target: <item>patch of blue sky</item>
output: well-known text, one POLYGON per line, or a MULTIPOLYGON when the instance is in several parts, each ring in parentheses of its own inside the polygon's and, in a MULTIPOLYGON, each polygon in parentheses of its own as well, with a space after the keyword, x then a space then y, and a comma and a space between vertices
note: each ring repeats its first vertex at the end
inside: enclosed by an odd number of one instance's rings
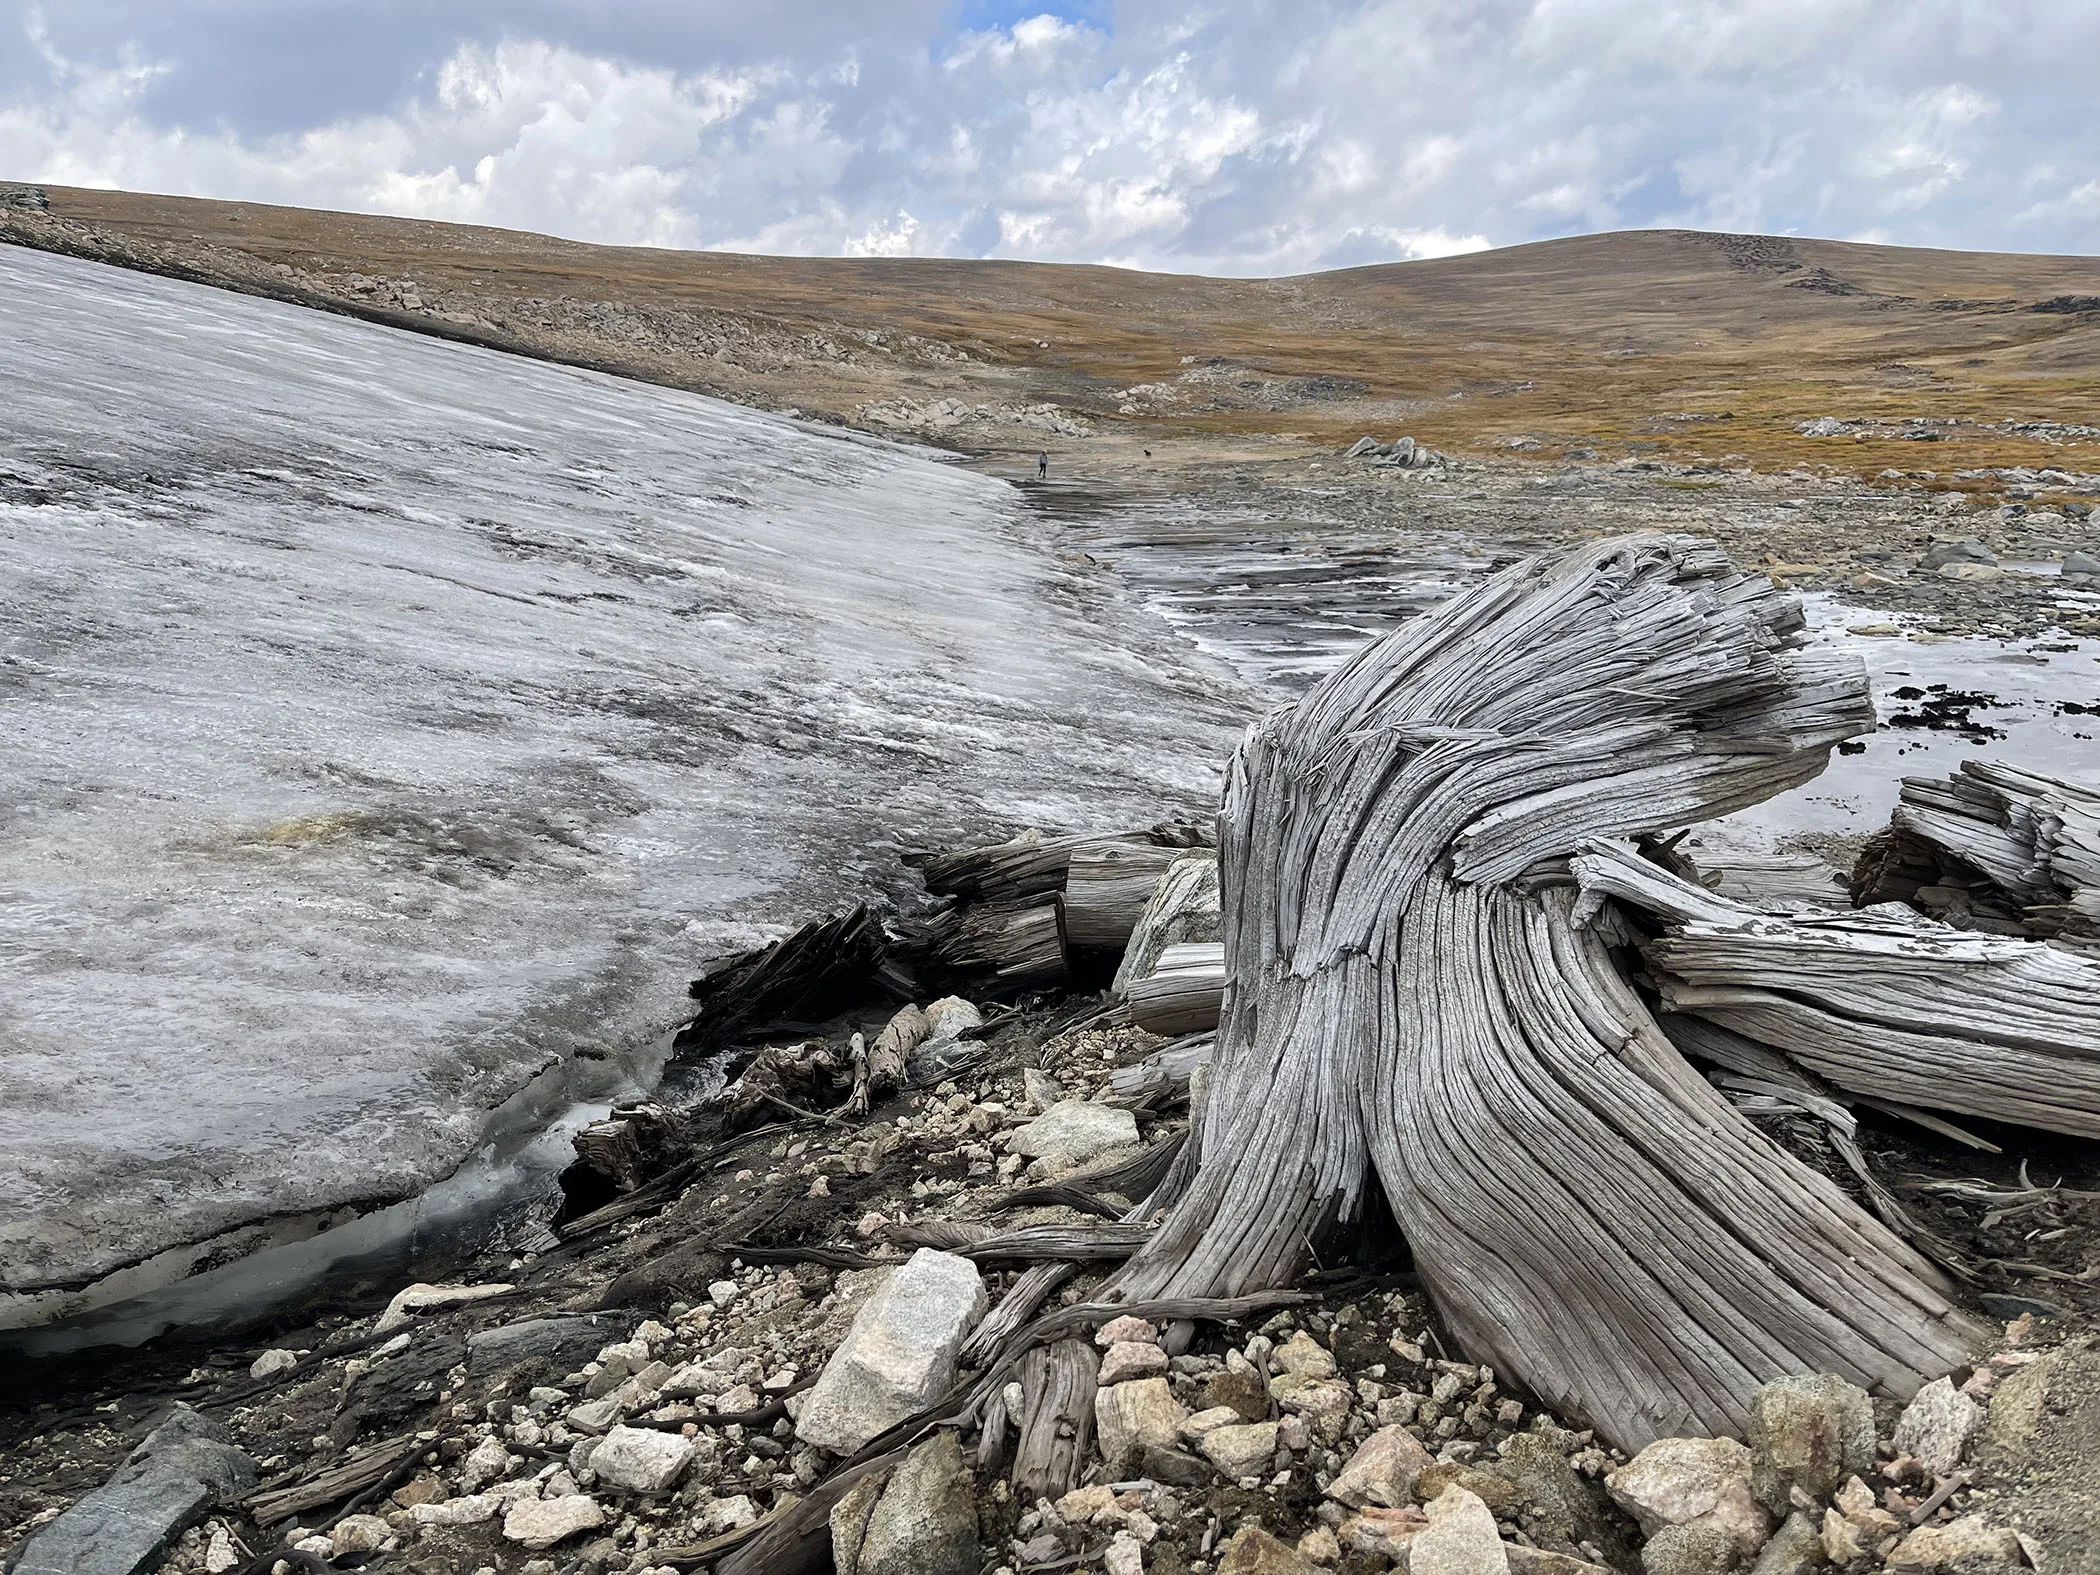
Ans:
POLYGON ((1016 25, 1043 15, 1113 33, 1113 0, 952 0, 943 17, 948 29, 955 34, 1010 29, 1016 25))

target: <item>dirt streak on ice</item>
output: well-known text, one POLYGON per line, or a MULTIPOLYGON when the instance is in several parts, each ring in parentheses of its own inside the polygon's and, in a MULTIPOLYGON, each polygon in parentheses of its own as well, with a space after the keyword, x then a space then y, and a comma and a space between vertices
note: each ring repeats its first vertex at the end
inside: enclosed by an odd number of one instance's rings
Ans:
POLYGON ((1207 805, 1248 701, 1149 617, 1043 549, 1006 488, 904 451, 687 395, 49 255, 0 251, 0 1056, 0 1328, 77 1311, 93 1278, 225 1231, 216 1257, 261 1243, 260 1220, 401 1198, 443 1177, 477 1144, 487 1114, 548 1065, 618 1067, 678 1015, 682 981, 712 951, 897 878, 892 839, 1133 820, 1207 805))

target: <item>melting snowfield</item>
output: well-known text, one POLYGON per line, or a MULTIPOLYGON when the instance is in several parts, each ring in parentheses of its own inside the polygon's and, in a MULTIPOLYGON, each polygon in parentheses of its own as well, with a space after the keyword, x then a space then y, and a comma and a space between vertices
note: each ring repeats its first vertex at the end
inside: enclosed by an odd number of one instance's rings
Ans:
POLYGON ((406 1196, 450 1173, 484 1136, 488 1113, 552 1065, 630 1065, 679 1014, 684 980, 705 957, 898 879, 894 843, 1038 825, 1104 825, 1208 806, 1249 701, 1137 606, 1061 565, 1005 488, 914 454, 691 396, 58 257, 4 250, 0 259, 0 1034, 0 1328, 45 1321, 317 1226, 335 1210, 406 1196))

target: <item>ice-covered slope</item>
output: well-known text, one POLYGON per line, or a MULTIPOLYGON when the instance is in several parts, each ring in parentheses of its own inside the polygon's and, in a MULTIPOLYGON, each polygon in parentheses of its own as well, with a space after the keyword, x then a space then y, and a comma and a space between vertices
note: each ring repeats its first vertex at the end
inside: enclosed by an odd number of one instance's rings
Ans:
POLYGON ((1207 800, 1243 702, 1191 667, 1165 628, 1060 562, 1003 488, 928 459, 702 399, 52 256, 0 250, 0 1052, 0 1327, 63 1312, 61 1289, 265 1217, 403 1195, 445 1174, 471 1149, 491 1106, 555 1057, 632 1047, 673 1019, 688 970, 739 924, 798 919, 894 868, 888 840, 1015 823, 1109 824, 1207 800))

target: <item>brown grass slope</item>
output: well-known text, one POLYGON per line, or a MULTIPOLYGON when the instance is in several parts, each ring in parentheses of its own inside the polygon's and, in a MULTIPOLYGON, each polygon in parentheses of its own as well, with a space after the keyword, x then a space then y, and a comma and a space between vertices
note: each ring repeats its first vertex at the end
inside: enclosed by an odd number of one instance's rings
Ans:
POLYGON ((1270 280, 1216 279, 1083 266, 971 260, 779 258, 594 245, 483 227, 130 193, 49 188, 55 236, 90 234, 94 248, 9 230, 8 235, 247 288, 272 269, 324 303, 385 317, 339 282, 354 273, 412 281, 461 321, 445 331, 672 383, 853 420, 864 402, 897 397, 1056 402, 1158 439, 1264 435, 1325 446, 1368 432, 1410 431, 1437 446, 1481 450, 1509 439, 1774 465, 1809 459, 1856 471, 2024 462, 2100 467, 2100 446, 2048 444, 1959 424, 2046 420, 2100 426, 2100 258, 1945 252, 1829 241, 1643 230, 1556 240, 1464 256, 1270 280), (708 358, 536 315, 548 299, 747 324, 786 354, 708 358), (1890 438, 1802 439, 1793 425, 1824 415, 1953 423, 1933 448, 1890 438), (963 351, 967 360, 868 349, 866 335, 916 336, 963 351), (1125 412, 1120 391, 1134 384, 1172 384, 1181 394, 1125 412), (813 335, 823 353, 797 356, 792 346, 813 335))

